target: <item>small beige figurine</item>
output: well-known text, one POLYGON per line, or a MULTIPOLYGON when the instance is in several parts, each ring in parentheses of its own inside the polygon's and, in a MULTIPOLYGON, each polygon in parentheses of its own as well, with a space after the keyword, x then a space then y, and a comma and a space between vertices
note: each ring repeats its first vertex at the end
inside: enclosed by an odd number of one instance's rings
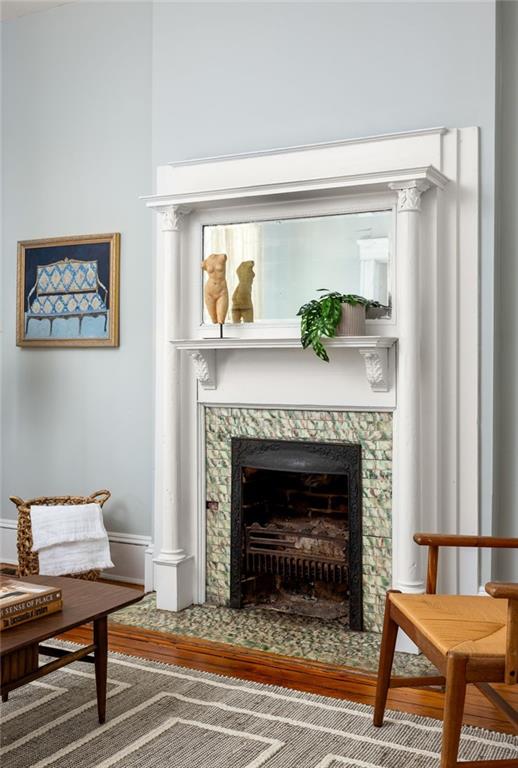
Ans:
POLYGON ((254 261, 243 261, 237 268, 236 272, 239 282, 232 296, 232 320, 234 323, 247 322, 253 322, 254 318, 254 312, 252 300, 252 285, 255 275, 253 269, 254 265, 254 261))
POLYGON ((228 290, 226 279, 226 269, 227 255, 223 253, 212 253, 202 263, 202 269, 206 271, 208 278, 204 288, 205 303, 210 316, 213 323, 223 324, 227 315, 229 299, 228 290))

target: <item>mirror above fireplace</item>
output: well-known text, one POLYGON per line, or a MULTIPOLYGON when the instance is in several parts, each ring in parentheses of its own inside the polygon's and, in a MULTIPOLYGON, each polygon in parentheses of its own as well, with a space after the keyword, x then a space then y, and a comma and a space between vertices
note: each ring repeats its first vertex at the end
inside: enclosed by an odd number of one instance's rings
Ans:
MULTIPOLYGON (((253 279, 251 293, 254 317, 246 322, 294 320, 300 306, 315 295, 319 288, 336 290, 346 294, 358 294, 387 308, 376 317, 390 318, 391 297, 390 270, 395 215, 393 209, 387 209, 314 216, 304 216, 224 224, 203 225, 203 259, 214 253, 227 254, 226 278, 231 297, 239 284, 238 270, 242 264, 253 262, 253 279)), ((203 323, 211 323, 205 308, 203 323)))

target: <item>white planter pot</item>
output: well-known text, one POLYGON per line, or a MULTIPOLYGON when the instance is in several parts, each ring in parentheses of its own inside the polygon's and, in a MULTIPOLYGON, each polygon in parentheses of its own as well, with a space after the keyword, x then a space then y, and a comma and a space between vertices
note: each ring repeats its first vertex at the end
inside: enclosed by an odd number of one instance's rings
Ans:
POLYGON ((341 318, 336 330, 336 336, 364 336, 366 331, 365 317, 366 315, 365 306, 361 304, 352 305, 344 303, 341 308, 342 313, 341 318))

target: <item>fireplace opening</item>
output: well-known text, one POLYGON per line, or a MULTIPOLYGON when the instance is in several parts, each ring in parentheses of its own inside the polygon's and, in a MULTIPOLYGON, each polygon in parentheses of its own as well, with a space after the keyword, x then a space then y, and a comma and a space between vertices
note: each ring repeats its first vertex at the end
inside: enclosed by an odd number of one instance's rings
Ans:
POLYGON ((362 629, 361 498, 360 478, 361 446, 341 443, 317 443, 233 438, 231 549, 231 606, 238 608, 253 604, 277 610, 328 619, 340 619, 352 629, 362 629))

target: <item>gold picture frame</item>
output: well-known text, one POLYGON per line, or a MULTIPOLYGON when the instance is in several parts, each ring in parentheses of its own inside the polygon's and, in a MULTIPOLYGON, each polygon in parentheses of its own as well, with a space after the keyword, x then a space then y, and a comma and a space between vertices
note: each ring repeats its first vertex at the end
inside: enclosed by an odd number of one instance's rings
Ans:
POLYGON ((120 233, 105 234, 18 241, 16 345, 22 347, 119 347, 120 233))

